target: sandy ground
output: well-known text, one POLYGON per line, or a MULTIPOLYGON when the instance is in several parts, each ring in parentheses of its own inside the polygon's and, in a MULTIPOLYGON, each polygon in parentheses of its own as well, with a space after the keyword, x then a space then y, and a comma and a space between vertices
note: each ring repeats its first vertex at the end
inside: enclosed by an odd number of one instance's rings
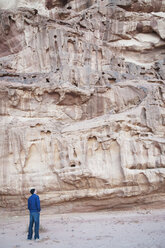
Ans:
POLYGON ((165 248, 165 209, 157 210, 142 209, 144 210, 124 211, 115 211, 88 213, 62 214, 58 215, 53 215, 42 212, 41 215, 41 223, 40 240, 39 242, 26 240, 27 234, 27 228, 29 219, 28 215, 24 216, 10 216, 4 215, 0 217, 0 248, 29 248, 33 247, 48 248, 112 248, 165 248))

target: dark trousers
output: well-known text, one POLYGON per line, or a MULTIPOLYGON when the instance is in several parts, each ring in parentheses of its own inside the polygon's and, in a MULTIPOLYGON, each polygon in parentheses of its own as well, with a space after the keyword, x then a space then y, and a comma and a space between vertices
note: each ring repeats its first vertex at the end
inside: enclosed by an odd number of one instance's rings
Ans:
POLYGON ((34 239, 39 239, 39 225, 40 213, 38 212, 33 212, 31 213, 30 214, 30 219, 28 233, 28 239, 32 239, 33 233, 33 225, 35 222, 35 234, 34 239))

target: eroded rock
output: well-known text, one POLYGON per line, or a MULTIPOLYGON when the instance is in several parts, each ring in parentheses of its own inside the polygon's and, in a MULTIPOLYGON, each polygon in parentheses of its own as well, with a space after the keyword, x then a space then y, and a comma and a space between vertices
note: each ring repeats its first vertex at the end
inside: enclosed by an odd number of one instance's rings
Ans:
POLYGON ((10 2, 10 6, 4 1, 0 2, 1 12, 0 25, 0 125, 0 206, 7 207, 25 206, 30 186, 36 187, 41 197, 42 205, 54 205, 56 212, 77 210, 82 211, 94 210, 135 203, 148 203, 162 198, 164 194, 165 170, 165 141, 164 137, 165 127, 165 76, 164 49, 165 45, 164 36, 165 5, 164 1, 123 1, 89 1, 85 0, 55 1, 27 1, 22 0, 10 2))

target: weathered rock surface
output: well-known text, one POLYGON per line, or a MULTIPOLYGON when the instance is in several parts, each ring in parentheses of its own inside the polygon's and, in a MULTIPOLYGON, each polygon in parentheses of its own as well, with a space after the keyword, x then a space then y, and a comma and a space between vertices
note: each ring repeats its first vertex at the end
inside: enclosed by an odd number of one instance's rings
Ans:
POLYGON ((118 1, 82 0, 58 1, 52 0, 32 1, 28 0, 10 1, 10 7, 5 0, 0 0, 0 34, 0 175, 0 207, 15 207, 25 204, 31 186, 36 187, 42 201, 42 206, 49 205, 56 205, 56 211, 92 210, 136 203, 146 203, 161 200, 165 192, 165 59, 165 1, 122 0, 118 1))

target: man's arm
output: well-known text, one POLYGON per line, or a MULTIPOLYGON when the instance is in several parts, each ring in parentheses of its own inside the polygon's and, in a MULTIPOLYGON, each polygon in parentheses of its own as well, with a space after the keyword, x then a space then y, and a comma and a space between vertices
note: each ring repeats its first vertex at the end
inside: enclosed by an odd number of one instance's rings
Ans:
POLYGON ((28 208, 30 211, 30 203, 28 198, 28 208))
POLYGON ((38 201, 36 201, 37 205, 37 209, 40 213, 41 210, 40 205, 40 200, 38 195, 36 200, 38 201))

